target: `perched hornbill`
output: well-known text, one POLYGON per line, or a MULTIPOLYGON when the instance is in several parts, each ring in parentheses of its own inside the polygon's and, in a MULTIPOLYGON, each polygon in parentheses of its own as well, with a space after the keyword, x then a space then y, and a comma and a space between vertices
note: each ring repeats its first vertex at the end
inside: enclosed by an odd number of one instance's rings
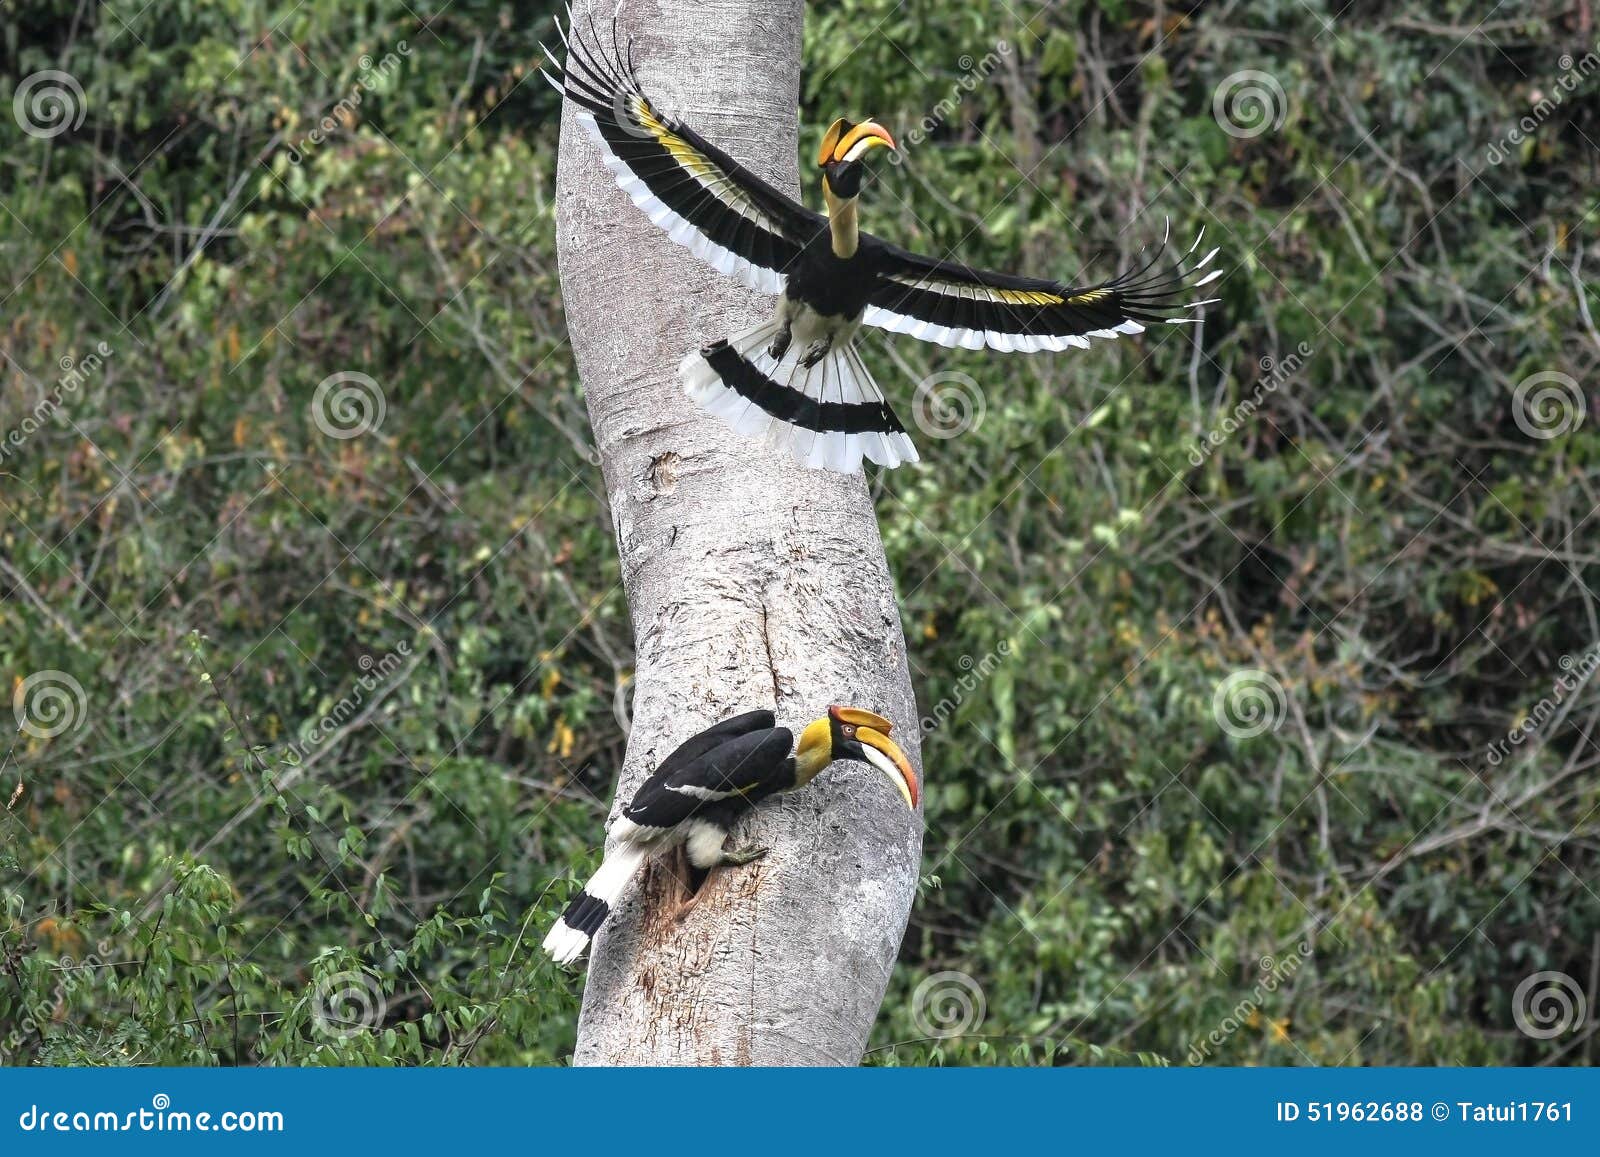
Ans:
POLYGON ((736 431, 785 447, 805 466, 858 470, 863 456, 887 468, 918 460, 916 449, 855 350, 853 338, 862 323, 952 347, 1027 352, 1089 346, 1088 338, 1141 333, 1147 323, 1193 321, 1173 314, 1210 303, 1177 299, 1220 275, 1221 270, 1196 278, 1218 250, 1204 254, 1189 271, 1151 272, 1160 256, 1105 283, 1074 288, 1055 281, 985 271, 912 253, 859 230, 857 211, 865 155, 874 148, 897 148, 889 131, 874 121, 836 120, 824 136, 818 158, 827 217, 812 211, 767 183, 687 126, 659 111, 639 87, 630 50, 620 48, 614 20, 609 53, 591 22, 590 36, 556 25, 569 52, 565 68, 545 49, 561 80, 550 82, 580 109, 578 115, 623 191, 672 238, 717 268, 760 291, 782 295, 773 319, 687 356, 678 369, 686 391, 705 409, 724 418, 736 431))
POLYGON ((767 796, 804 787, 834 760, 866 761, 887 774, 913 810, 920 794, 917 776, 903 752, 889 737, 890 721, 872 712, 848 706, 832 706, 826 716, 807 725, 795 746, 791 730, 776 725, 773 712, 758 709, 724 721, 690 738, 666 758, 638 791, 611 828, 612 845, 600 866, 543 941, 544 950, 558 963, 567 964, 579 956, 643 863, 683 844, 690 865, 703 872, 719 865, 744 865, 765 854, 766 848, 724 849, 724 843, 735 821, 767 796))

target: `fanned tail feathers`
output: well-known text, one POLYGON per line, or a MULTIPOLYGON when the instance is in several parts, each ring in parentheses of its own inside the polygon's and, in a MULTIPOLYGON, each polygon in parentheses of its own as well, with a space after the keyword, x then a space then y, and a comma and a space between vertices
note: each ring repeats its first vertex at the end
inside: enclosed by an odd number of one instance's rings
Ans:
POLYGON ((636 843, 625 842, 607 854, 602 864, 552 928, 543 942, 543 949, 557 964, 568 965, 582 953, 605 920, 627 885, 648 856, 648 849, 636 843))
POLYGON ((739 434, 758 439, 787 452, 804 467, 849 472, 859 470, 864 457, 887 469, 920 460, 913 444, 849 339, 835 346, 822 360, 808 368, 801 364, 803 342, 794 340, 781 358, 774 359, 768 349, 781 327, 775 318, 686 356, 678 368, 685 391, 704 409, 721 418, 739 434))

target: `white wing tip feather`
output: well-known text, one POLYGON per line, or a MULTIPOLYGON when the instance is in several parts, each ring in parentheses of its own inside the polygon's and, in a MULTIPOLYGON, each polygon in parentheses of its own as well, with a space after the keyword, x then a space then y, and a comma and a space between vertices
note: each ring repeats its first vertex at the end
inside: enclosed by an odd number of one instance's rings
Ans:
POLYGON ((753 265, 743 258, 720 246, 658 199, 621 159, 612 153, 591 112, 581 111, 577 118, 601 153, 603 160, 619 189, 659 228, 673 241, 725 274, 762 293, 773 294, 782 293, 785 278, 777 272, 753 265))

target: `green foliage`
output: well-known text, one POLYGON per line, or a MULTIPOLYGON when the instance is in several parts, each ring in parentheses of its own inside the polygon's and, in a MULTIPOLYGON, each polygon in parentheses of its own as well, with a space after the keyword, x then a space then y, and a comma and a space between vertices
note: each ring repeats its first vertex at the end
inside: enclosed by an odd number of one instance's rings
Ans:
MULTIPOLYGON (((1489 152, 1587 50, 1559 4, 1533 4, 1491 22, 1456 0, 1411 17, 1383 7, 1282 3, 1180 12, 1139 3, 909 5, 853 0, 809 12, 802 117, 808 149, 834 115, 873 115, 920 138, 868 188, 867 227, 918 249, 1056 277, 1107 276, 1170 223, 1184 244, 1203 225, 1229 271, 1204 322, 1075 355, 1006 358, 870 339, 867 356, 908 416, 915 379, 959 370, 982 389, 982 423, 948 442, 919 437, 927 465, 873 480, 924 711, 928 830, 924 886, 869 1060, 878 1064, 1591 1063, 1594 1035, 1538 1040, 1515 1030, 1512 992, 1533 971, 1561 970, 1588 984, 1597 936, 1595 693, 1584 687, 1528 742, 1488 758, 1598 637, 1592 532, 1600 414, 1552 439, 1530 438, 1515 421, 1514 387, 1541 371, 1591 383, 1600 342, 1589 316, 1597 107, 1585 86, 1497 162, 1489 152), (1246 69, 1269 75, 1283 96, 1258 135, 1224 132, 1213 99, 1246 69), (1240 737, 1218 725, 1217 689, 1238 671, 1265 673, 1272 726, 1240 737), (1205 453, 1195 450, 1248 400, 1248 412, 1205 453), (1300 348, 1303 362, 1272 389, 1259 387, 1300 348)), ((632 677, 627 610, 560 309, 552 207, 556 96, 533 76, 545 5, 247 0, 112 10, 39 0, 6 6, 0 110, 41 69, 68 71, 83 87, 83 123, 51 138, 14 134, 0 173, 0 244, 9 268, 0 391, 0 451, 0 670, 27 696, 41 671, 63 677, 68 726, 24 729, 0 756, 0 1046, 9 1063, 143 1064, 559 1063, 571 1052, 578 986, 535 951, 568 881, 588 869, 622 743, 614 712, 632 677), (384 401, 382 420, 354 438, 330 437, 326 378, 368 374, 384 401)))

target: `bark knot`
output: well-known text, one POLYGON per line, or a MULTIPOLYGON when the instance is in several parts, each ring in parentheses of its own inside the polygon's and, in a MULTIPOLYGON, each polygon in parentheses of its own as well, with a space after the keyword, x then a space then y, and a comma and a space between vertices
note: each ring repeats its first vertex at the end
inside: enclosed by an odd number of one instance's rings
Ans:
POLYGON ((676 488, 679 468, 682 461, 681 456, 676 451, 667 451, 653 458, 647 472, 647 479, 656 496, 667 496, 672 494, 676 488))

